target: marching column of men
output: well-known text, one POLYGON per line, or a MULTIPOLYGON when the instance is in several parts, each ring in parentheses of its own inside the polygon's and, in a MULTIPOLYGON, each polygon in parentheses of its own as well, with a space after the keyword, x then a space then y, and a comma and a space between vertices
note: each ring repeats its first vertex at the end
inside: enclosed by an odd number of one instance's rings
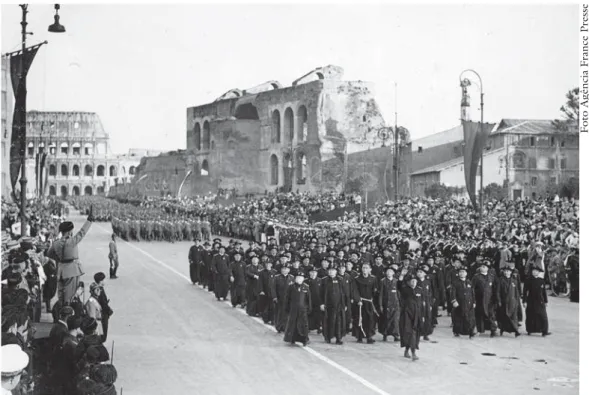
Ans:
POLYGON ((133 215, 113 216, 111 219, 112 230, 115 235, 127 241, 164 241, 171 242, 184 241, 196 239, 210 240, 211 236, 211 225, 209 221, 206 217, 188 218, 190 217, 179 218, 163 214, 158 212, 147 214, 147 219, 133 215))
POLYGON ((490 261, 479 254, 468 264, 463 251, 454 250, 454 254, 444 257, 441 251, 430 250, 426 256, 408 251, 400 255, 392 242, 382 251, 376 246, 352 240, 339 247, 334 239, 323 245, 314 238, 307 245, 300 248, 294 243, 286 243, 280 247, 272 237, 267 244, 251 242, 246 251, 239 241, 230 241, 226 248, 217 237, 212 244, 195 239, 188 255, 191 281, 213 293, 218 300, 226 300, 230 291, 230 302, 234 308, 243 308, 248 315, 259 317, 267 324, 273 325, 279 333, 284 332, 284 340, 290 343, 300 341, 306 346, 310 330, 323 335, 325 342, 341 345, 345 336, 351 334, 360 343, 374 344, 377 331, 385 342, 390 336, 405 349, 405 357, 418 360, 416 353, 421 339, 428 341, 438 324, 439 308, 446 309, 452 320, 452 330, 455 336, 465 335, 471 337, 490 331, 490 337, 511 333, 519 336, 524 307, 526 314, 525 327, 527 334, 540 333, 544 336, 550 335, 546 310, 547 299, 541 267, 533 266, 529 277, 523 283, 514 262, 508 260, 498 274, 490 261))

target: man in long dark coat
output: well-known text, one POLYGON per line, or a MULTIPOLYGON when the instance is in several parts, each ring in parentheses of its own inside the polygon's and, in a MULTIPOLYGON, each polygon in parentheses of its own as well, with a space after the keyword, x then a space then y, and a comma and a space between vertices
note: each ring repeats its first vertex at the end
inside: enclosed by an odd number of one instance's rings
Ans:
POLYGON ((524 287, 523 298, 526 315, 525 324, 528 335, 535 333, 542 333, 542 336, 550 335, 548 319, 546 309, 546 305, 548 302, 545 286, 545 280, 540 277, 540 273, 544 270, 540 267, 532 267, 532 276, 524 282, 524 287))
POLYGON ((375 333, 376 317, 376 313, 374 305, 374 297, 377 292, 378 284, 375 276, 370 275, 370 264, 366 263, 362 265, 362 274, 355 279, 354 284, 353 308, 357 313, 355 314, 357 318, 354 323, 354 328, 353 333, 356 338, 358 343, 362 343, 363 338, 366 338, 368 344, 372 344, 376 341, 372 338, 375 333))
POLYGON ((214 273, 215 283, 214 291, 215 289, 215 295, 218 301, 222 299, 223 301, 226 300, 229 290, 230 281, 229 258, 225 253, 225 246, 220 246, 218 254, 213 257, 212 268, 214 273))
POLYGON ((294 284, 294 277, 288 273, 290 270, 288 266, 282 266, 280 275, 274 276, 273 285, 271 289, 274 306, 274 322, 277 332, 280 333, 285 331, 287 319, 285 306, 286 294, 289 286, 294 284))
POLYGON ((210 248, 210 244, 207 240, 204 244, 204 249, 201 253, 202 259, 200 267, 199 265, 200 271, 200 277, 202 281, 202 286, 212 292, 214 291, 214 285, 211 281, 211 268, 212 264, 213 252, 210 248))
POLYGON ((400 307, 397 282, 399 281, 394 276, 394 269, 390 267, 386 271, 386 277, 382 279, 380 283, 379 296, 380 315, 378 325, 379 331, 383 336, 383 341, 387 341, 387 337, 391 335, 394 337, 394 341, 399 341, 400 332, 399 331, 400 307))
POLYGON ((201 258, 201 252, 202 248, 199 245, 199 241, 196 239, 194 239, 194 245, 190 248, 188 256, 190 273, 191 282, 194 284, 200 284, 199 272, 198 268, 201 258))
POLYGON ((433 334, 433 325, 432 304, 433 292, 430 279, 426 277, 427 265, 423 265, 417 269, 417 287, 421 289, 421 301, 420 305, 421 311, 421 320, 420 335, 424 337, 424 340, 429 340, 429 335, 433 334))
POLYGON ((475 274, 472 280, 472 285, 474 289, 476 305, 475 312, 476 327, 479 334, 484 334, 485 330, 491 330, 491 337, 495 337, 497 328, 496 317, 495 311, 497 302, 497 288, 496 277, 488 272, 489 269, 487 261, 483 261, 479 266, 479 273, 475 274))
POLYGON ((258 311, 264 323, 272 325, 274 318, 272 298, 273 276, 274 278, 275 273, 271 266, 273 265, 271 261, 267 261, 265 264, 265 268, 259 274, 257 298, 258 311))
POLYGON ((400 326, 400 346, 405 349, 404 357, 410 358, 414 361, 418 360, 416 352, 419 348, 420 332, 422 323, 421 308, 421 288, 417 287, 418 280, 411 275, 407 275, 407 269, 403 269, 399 278, 398 286, 401 294, 401 310, 399 326, 400 326), (408 354, 411 350, 411 356, 408 354))
POLYGON ((317 269, 313 267, 309 272, 309 278, 304 281, 308 285, 311 295, 312 304, 309 309, 309 330, 317 330, 317 334, 322 334, 322 327, 323 313, 320 309, 321 300, 320 297, 320 286, 321 280, 317 276, 317 269))
POLYGON ((259 265, 259 257, 253 256, 251 259, 251 264, 246 267, 246 295, 247 307, 246 311, 249 316, 258 316, 258 307, 257 303, 258 291, 258 286, 259 276, 261 269, 259 265))
POLYGON ((337 276, 337 269, 331 266, 328 271, 328 277, 323 280, 320 291, 321 302, 320 309, 324 312, 323 329, 323 334, 326 342, 330 343, 335 336, 336 344, 340 345, 343 344, 342 339, 346 333, 345 326, 345 312, 347 307, 345 292, 343 286, 343 280, 337 276))
POLYGON ((439 258, 439 260, 433 258, 428 259, 428 264, 430 267, 428 274, 432 282, 433 294, 433 302, 432 306, 433 318, 433 322, 434 328, 437 324, 437 317, 441 317, 441 314, 439 314, 439 307, 441 306, 445 307, 446 303, 446 295, 445 280, 443 271, 443 258, 439 258), (438 263, 439 261, 442 265, 441 267, 438 263))
POLYGON ((565 266, 567 273, 567 279, 570 284, 570 292, 569 297, 571 302, 579 303, 579 249, 575 244, 572 249, 571 254, 566 257, 565 262, 565 266))
POLYGON ((231 303, 234 308, 240 304, 243 309, 246 304, 246 263, 242 259, 242 255, 240 252, 236 252, 233 257, 233 261, 230 265, 231 303))
POLYGON ((346 266, 340 266, 338 269, 338 274, 341 279, 343 286, 345 297, 346 302, 345 317, 345 322, 346 334, 351 331, 351 325, 352 321, 351 317, 351 304, 352 294, 353 278, 350 274, 346 272, 346 266))
POLYGON ((462 267, 462 262, 459 258, 455 258, 452 263, 446 267, 445 274, 444 283, 446 288, 447 296, 446 301, 447 299, 447 305, 446 307, 448 315, 451 315, 452 310, 453 306, 451 295, 451 290, 453 283, 457 281, 459 277, 458 273, 460 268, 462 267))
POLYGON ((285 307, 288 318, 284 337, 284 341, 293 344, 298 341, 302 343, 305 347, 309 340, 309 325, 308 318, 309 310, 312 304, 311 295, 308 285, 303 283, 304 278, 300 273, 295 279, 295 284, 290 285, 286 295, 285 307))
POLYGON ((475 317, 474 313, 475 305, 475 299, 474 290, 470 281, 466 279, 467 271, 466 267, 461 267, 458 272, 458 280, 453 282, 450 289, 450 296, 449 300, 452 306, 452 327, 454 336, 467 335, 471 338, 475 335, 475 317))
POLYGON ((500 330, 500 335, 502 336, 504 332, 514 333, 517 338, 520 334, 518 328, 518 311, 520 304, 520 289, 518 283, 514 277, 512 277, 512 267, 508 264, 503 269, 503 273, 498 282, 497 313, 498 326, 500 330))

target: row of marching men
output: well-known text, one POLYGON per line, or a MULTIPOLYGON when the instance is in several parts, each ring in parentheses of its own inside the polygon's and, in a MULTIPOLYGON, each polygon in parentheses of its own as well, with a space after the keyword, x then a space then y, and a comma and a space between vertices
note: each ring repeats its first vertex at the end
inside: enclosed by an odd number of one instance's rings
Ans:
MULTIPOLYGON (((390 335, 410 352, 418 349, 419 339, 428 340, 437 324, 440 295, 447 295, 447 309, 452 318, 454 336, 466 335, 472 337, 489 329, 493 338, 497 331, 519 334, 519 327, 523 317, 521 279, 513 262, 508 262, 498 276, 487 260, 479 261, 473 276, 467 276, 472 267, 465 267, 459 256, 443 270, 433 263, 433 258, 426 260, 427 264, 418 265, 405 258, 401 264, 382 266, 382 257, 377 256, 375 265, 349 260, 341 265, 327 259, 321 259, 320 267, 312 266, 304 256, 301 263, 296 257, 291 263, 291 254, 267 255, 251 249, 244 252, 239 242, 231 242, 228 248, 223 247, 220 239, 215 239, 213 249, 208 242, 201 247, 197 241, 189 253, 190 270, 192 281, 213 292, 218 300, 225 300, 231 291, 231 305, 245 308, 249 315, 261 317, 265 323, 274 325, 279 333, 285 331, 288 339, 293 338, 287 329, 291 310, 288 290, 302 287, 308 295, 306 311, 307 321, 303 327, 323 333, 326 341, 341 344, 344 336, 350 333, 360 342, 373 343, 377 329, 385 342, 390 335), (438 281, 445 274, 447 281, 438 281)), ((533 268, 531 277, 524 282, 523 299, 526 304, 526 332, 549 335, 545 304, 547 300, 540 268, 533 268)))

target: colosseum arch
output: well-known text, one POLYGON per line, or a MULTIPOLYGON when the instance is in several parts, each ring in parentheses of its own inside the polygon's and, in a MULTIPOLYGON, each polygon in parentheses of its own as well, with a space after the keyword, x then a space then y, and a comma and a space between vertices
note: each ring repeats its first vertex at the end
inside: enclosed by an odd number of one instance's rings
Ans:
POLYGON ((109 168, 109 176, 112 177, 116 177, 117 175, 117 171, 115 166, 113 165, 112 164, 109 168))
POLYGON ((121 170, 120 175, 124 177, 125 175, 126 177, 126 171, 125 166, 121 166, 121 170))
POLYGON ((72 168, 72 175, 76 177, 80 176, 80 170, 78 165, 76 163, 72 168))
POLYGON ((80 187, 78 186, 73 186, 72 191, 72 195, 75 196, 80 196, 80 187))
POLYGON ((209 175, 209 165, 207 159, 203 160, 200 174, 203 175, 209 175))
POLYGON ((61 173, 60 171, 61 176, 68 176, 69 172, 68 171, 68 166, 66 164, 62 164, 61 167, 61 173))
POLYGON ((97 168, 97 176, 101 177, 105 176, 105 169, 104 165, 99 165, 97 168))
POLYGON ((52 196, 56 196, 57 192, 57 189, 55 185, 51 185, 49 188, 49 195, 52 196))
POLYGON ((93 190, 92 186, 86 186, 84 189, 84 195, 89 196, 91 196, 93 194, 93 190))
POLYGON ((89 164, 87 164, 84 169, 84 176, 89 177, 93 175, 93 167, 89 164))
POLYGON ((68 195, 68 189, 66 185, 62 185, 60 189, 60 193, 62 197, 67 197, 68 195))
POLYGON ((57 168, 55 164, 50 164, 49 167, 49 175, 52 176, 56 176, 57 174, 57 168))

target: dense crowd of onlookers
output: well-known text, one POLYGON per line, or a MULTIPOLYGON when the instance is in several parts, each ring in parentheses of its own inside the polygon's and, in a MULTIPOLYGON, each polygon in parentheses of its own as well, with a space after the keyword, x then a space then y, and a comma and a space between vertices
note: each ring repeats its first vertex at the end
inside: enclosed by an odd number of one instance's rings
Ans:
POLYGON ((59 226, 69 214, 69 208, 61 201, 50 198, 29 200, 26 207, 27 225, 26 236, 21 237, 19 206, 2 199, 2 393, 23 394, 116 394, 114 383, 117 377, 116 369, 110 362, 109 353, 103 344, 106 339, 100 335, 99 317, 91 307, 93 298, 99 298, 102 289, 100 273, 95 276, 95 281, 90 287, 90 298, 85 299, 85 287, 82 282, 71 302, 61 302, 57 296, 58 280, 58 262, 46 255, 53 242, 60 238, 59 226))

